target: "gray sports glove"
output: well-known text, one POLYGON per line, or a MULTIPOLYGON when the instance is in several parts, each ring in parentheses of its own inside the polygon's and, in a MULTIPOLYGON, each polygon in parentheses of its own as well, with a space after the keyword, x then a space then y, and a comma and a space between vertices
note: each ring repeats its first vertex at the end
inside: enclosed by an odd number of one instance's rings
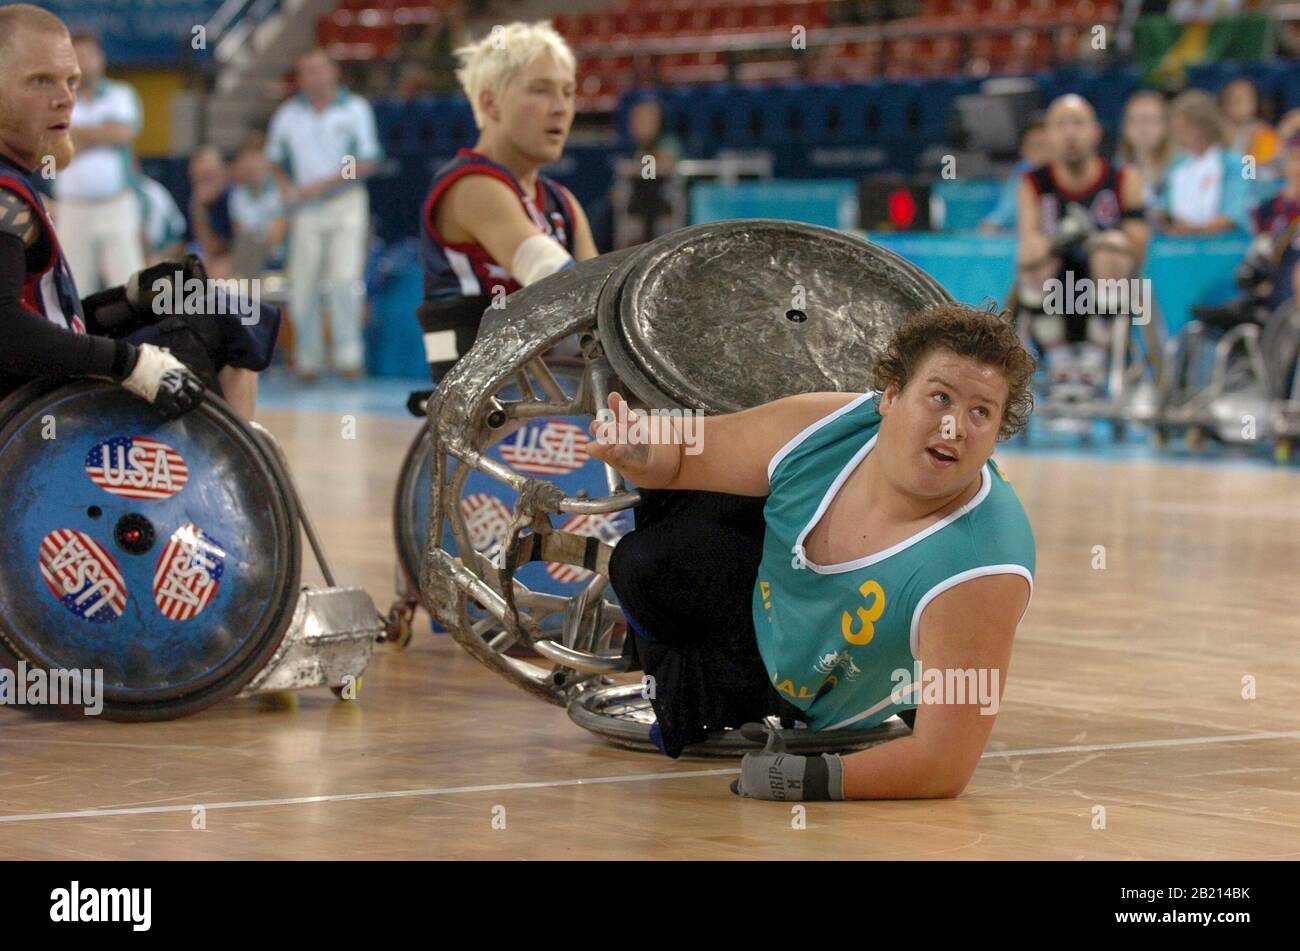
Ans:
POLYGON ((731 784, 731 790, 742 797, 782 801, 814 801, 843 800, 843 770, 841 758, 833 753, 810 757, 786 753, 779 732, 763 724, 746 724, 741 731, 747 738, 756 739, 766 732, 766 746, 761 753, 748 753, 742 758, 741 776, 731 784))

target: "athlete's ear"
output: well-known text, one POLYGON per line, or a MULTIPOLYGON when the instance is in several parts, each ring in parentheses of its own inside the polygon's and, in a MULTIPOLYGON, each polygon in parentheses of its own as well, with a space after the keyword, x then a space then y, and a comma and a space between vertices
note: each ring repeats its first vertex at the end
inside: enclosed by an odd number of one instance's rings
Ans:
POLYGON ((884 417, 892 406, 893 403, 898 397, 900 390, 896 382, 890 382, 885 388, 879 401, 879 411, 881 416, 884 417))
POLYGON ((492 90, 488 89, 482 89, 479 95, 479 103, 481 113, 489 117, 495 121, 500 122, 501 118, 495 96, 492 90))

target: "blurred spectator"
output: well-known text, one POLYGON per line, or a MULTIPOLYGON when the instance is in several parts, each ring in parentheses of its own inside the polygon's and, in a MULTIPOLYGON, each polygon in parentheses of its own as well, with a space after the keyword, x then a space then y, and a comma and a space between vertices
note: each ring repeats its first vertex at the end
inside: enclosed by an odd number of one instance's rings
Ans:
POLYGON ((635 104, 628 114, 628 128, 633 147, 629 157, 633 161, 620 164, 624 172, 611 200, 615 208, 623 214, 627 227, 617 229, 616 245, 621 248, 652 239, 677 225, 675 219, 679 209, 674 202, 673 185, 676 163, 681 156, 682 148, 677 139, 664 131, 662 106, 656 98, 645 98, 635 104), (653 157, 653 164, 646 163, 646 157, 653 157), (648 170, 653 167, 653 176, 648 170))
POLYGON ((1141 90, 1130 96, 1125 105, 1117 157, 1118 162, 1132 165, 1140 171, 1143 184, 1144 203, 1154 216, 1159 195, 1165 187, 1167 174, 1174 157, 1174 145, 1169 128, 1169 112, 1165 97, 1153 90, 1141 90))
POLYGON ((54 177, 57 226, 62 246, 80 293, 85 296, 122 283, 144 266, 139 202, 131 186, 132 145, 141 128, 142 108, 135 90, 127 84, 105 78, 106 61, 97 37, 85 32, 71 36, 82 77, 71 119, 71 137, 77 152, 71 163, 54 177))
POLYGON ((1244 293, 1240 297, 1222 305, 1192 307, 1192 317, 1208 327, 1212 338, 1246 321, 1263 325, 1276 313, 1295 299, 1300 291, 1300 134, 1286 140, 1281 157, 1283 185, 1278 194, 1258 206, 1251 214, 1255 237, 1236 271, 1236 283, 1244 293))
POLYGON ((190 221, 192 236, 210 276, 221 279, 230 276, 230 253, 234 235, 229 208, 230 190, 229 175, 225 160, 214 146, 202 146, 192 155, 189 165, 189 174, 191 186, 190 221))
POLYGON ((1020 146, 1020 158, 1015 164, 1001 191, 998 204, 981 222, 979 227, 980 233, 991 234, 1015 229, 1017 217, 1017 199, 1021 182, 1025 174, 1034 168, 1048 163, 1051 159, 1051 151, 1044 117, 1034 116, 1027 124, 1022 134, 1020 146))
POLYGON ((1189 90, 1179 95, 1171 107, 1171 132, 1181 154, 1170 167, 1166 187, 1160 201, 1166 233, 1177 235, 1210 235, 1248 227, 1249 184, 1243 173, 1241 156, 1224 147, 1225 133, 1222 117, 1211 98, 1200 90, 1189 90))
POLYGON ((262 133, 252 133, 241 143, 231 168, 233 184, 229 196, 229 208, 233 231, 232 262, 233 276, 240 278, 258 278, 269 265, 279 263, 287 227, 287 221, 277 181, 270 163, 265 154, 266 138, 262 133))
POLYGON ((1219 94, 1219 104, 1226 122, 1229 147, 1238 154, 1253 156, 1260 171, 1271 164, 1278 158, 1279 140, 1277 133, 1260 117, 1260 102, 1258 89, 1252 81, 1246 78, 1238 78, 1225 85, 1219 94))
POLYGON ((133 180, 133 186, 140 204, 144 246, 147 266, 163 261, 179 259, 184 253, 184 241, 186 229, 186 220, 168 189, 159 182, 137 171, 133 180))
POLYGON ((299 93, 281 104, 271 119, 266 154, 275 166, 290 223, 289 294, 295 341, 295 365, 302 379, 314 379, 324 366, 325 351, 320 309, 322 292, 329 300, 334 367, 347 377, 358 377, 363 372, 364 348, 361 331, 365 301, 364 271, 369 241, 369 195, 363 182, 376 168, 382 156, 371 104, 338 85, 338 68, 327 52, 318 48, 297 57, 295 72, 299 93))
POLYGON ((1267 250, 1271 273, 1261 289, 1260 295, 1270 311, 1300 295, 1300 132, 1287 139, 1280 155, 1283 187, 1277 195, 1257 207, 1252 214, 1252 222, 1256 236, 1267 236, 1267 250))
POLYGON ((1098 398, 1104 390, 1111 319, 1127 304, 1114 292, 1120 282, 1139 272, 1150 236, 1143 209, 1140 173, 1130 165, 1118 168, 1098 153, 1103 131, 1090 104, 1079 95, 1068 94, 1053 101, 1046 116, 1052 161, 1025 174, 1019 194, 1016 302, 1047 364, 1050 400, 1074 401, 1098 398), (1063 304, 1058 291, 1082 278, 1098 282, 1093 303, 1081 310, 1063 304))

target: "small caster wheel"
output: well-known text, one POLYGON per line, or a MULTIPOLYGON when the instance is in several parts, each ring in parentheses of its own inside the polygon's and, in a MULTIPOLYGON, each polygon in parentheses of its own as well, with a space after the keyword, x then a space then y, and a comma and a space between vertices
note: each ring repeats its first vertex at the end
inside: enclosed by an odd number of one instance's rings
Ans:
POLYGON ((339 701, 349 702, 356 700, 359 696, 362 685, 363 677, 359 677, 347 684, 329 687, 331 691, 339 701))
POLYGON ((1203 449, 1207 441, 1207 437, 1205 432, 1200 426, 1189 427, 1185 435, 1185 442, 1188 449, 1193 452, 1198 452, 1203 449))
POLYGON ((415 610, 414 604, 398 601, 391 606, 387 616, 383 620, 383 632, 378 639, 380 643, 385 644, 398 651, 405 650, 413 638, 413 622, 415 610))

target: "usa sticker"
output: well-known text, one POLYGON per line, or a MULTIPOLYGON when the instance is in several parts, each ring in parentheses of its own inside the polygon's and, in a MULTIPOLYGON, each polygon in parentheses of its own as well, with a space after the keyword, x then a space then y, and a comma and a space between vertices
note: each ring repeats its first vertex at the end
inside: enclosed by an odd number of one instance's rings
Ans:
POLYGON ((531 422, 516 432, 501 443, 500 452, 504 461, 517 469, 534 474, 552 476, 575 472, 589 460, 587 432, 581 427, 562 418, 548 418, 531 422))
POLYGON ((198 615, 211 603, 219 588, 227 556, 221 545, 192 523, 185 523, 171 535, 156 566, 153 583, 154 602, 164 616, 173 621, 186 621, 198 615))
POLYGON ((511 518, 511 511, 501 499, 489 493, 471 493, 461 498, 460 507, 473 547, 491 558, 495 557, 496 551, 506 536, 511 518))
POLYGON ((117 620, 126 609, 126 584, 117 563, 95 540, 81 532, 70 529, 60 529, 48 533, 41 542, 39 560, 41 573, 51 593, 70 611, 81 619, 94 624, 105 624, 117 620))
MULTIPOLYGON (((608 544, 614 543, 626 532, 621 523, 623 513, 609 514, 598 513, 575 515, 561 524, 560 530, 589 537, 595 537, 608 544)), ((545 567, 549 575, 561 583, 576 583, 585 581, 593 576, 593 573, 579 566, 561 563, 548 562, 545 567)))
POLYGON ((172 448, 158 441, 140 436, 130 437, 118 436, 97 445, 86 455, 85 472, 97 486, 112 494, 131 499, 158 500, 171 498, 181 491, 188 481, 188 468, 182 457, 172 448))

